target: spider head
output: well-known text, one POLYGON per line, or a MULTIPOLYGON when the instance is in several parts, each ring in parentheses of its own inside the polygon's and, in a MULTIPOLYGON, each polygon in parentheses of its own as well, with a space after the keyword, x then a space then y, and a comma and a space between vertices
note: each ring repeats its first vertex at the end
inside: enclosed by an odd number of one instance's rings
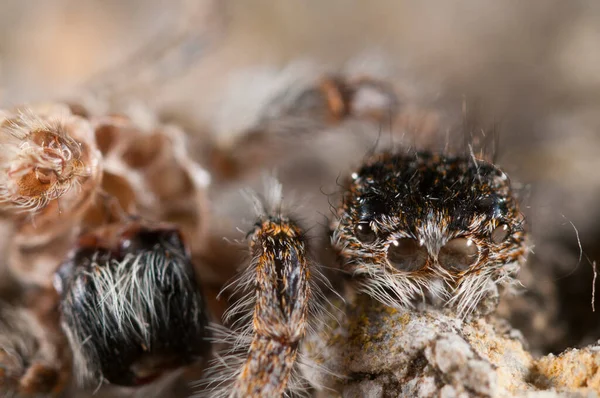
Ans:
POLYGON ((505 173, 490 163, 465 157, 448 157, 426 153, 410 155, 384 153, 369 160, 352 177, 342 205, 334 232, 334 244, 342 260, 344 268, 355 275, 364 277, 367 290, 389 303, 408 305, 415 297, 430 294, 456 304, 461 312, 468 312, 482 297, 490 282, 498 281, 512 273, 524 261, 526 249, 525 243, 524 220, 511 190, 509 180, 505 173))
POLYGON ((62 297, 61 307, 63 318, 63 326, 70 340, 82 378, 105 379, 114 384, 133 386, 147 384, 170 370, 192 363, 208 354, 211 345, 207 342, 207 318, 202 293, 196 281, 188 253, 178 230, 164 226, 151 227, 138 223, 131 223, 124 228, 107 229, 101 233, 85 235, 80 238, 79 246, 57 273, 56 286, 62 297))

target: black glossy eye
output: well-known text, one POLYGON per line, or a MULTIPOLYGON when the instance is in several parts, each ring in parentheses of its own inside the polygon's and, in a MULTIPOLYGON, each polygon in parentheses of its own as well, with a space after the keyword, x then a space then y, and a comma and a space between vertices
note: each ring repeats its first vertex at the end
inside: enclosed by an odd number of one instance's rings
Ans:
POLYGON ((365 196, 358 210, 360 219, 369 219, 377 216, 383 214, 387 213, 388 207, 384 199, 376 196, 365 196))
POLYGON ((506 239, 510 234, 510 227, 506 224, 501 224, 498 226, 492 231, 491 236, 491 241, 496 244, 499 244, 506 240, 506 239))
POLYGON ((439 263, 447 270, 460 271, 464 271, 471 267, 478 257, 479 249, 472 240, 465 238, 454 238, 447 243, 439 250, 438 259, 439 263))
POLYGON ((481 211, 488 211, 492 209, 493 207, 497 205, 497 198, 496 198, 492 196, 485 196, 477 200, 476 205, 477 209, 481 211))
POLYGON ((363 243, 368 244, 373 243, 377 237, 375 232, 370 227, 369 223, 365 222, 361 222, 356 226, 355 231, 355 235, 358 240, 363 243))
POLYGON ((416 240, 409 238, 402 238, 394 241, 389 245, 387 255, 389 263, 398 270, 403 271, 416 271, 423 268, 426 263, 428 255, 426 249, 418 244, 416 240))
POLYGON ((475 203, 475 207, 478 211, 491 217, 501 217, 507 213, 507 205, 506 201, 502 198, 495 195, 488 196, 480 197, 475 203))

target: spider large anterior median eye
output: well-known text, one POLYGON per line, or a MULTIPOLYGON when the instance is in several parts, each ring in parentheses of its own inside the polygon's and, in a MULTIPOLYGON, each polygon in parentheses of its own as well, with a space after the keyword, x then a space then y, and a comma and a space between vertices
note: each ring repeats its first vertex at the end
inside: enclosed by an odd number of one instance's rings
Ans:
POLYGON ((471 267, 472 264, 477 260, 479 251, 478 247, 471 239, 465 238, 455 238, 446 243, 440 250, 438 256, 438 261, 445 269, 455 271, 464 271, 471 267))
POLYGON ((402 238, 394 241, 389 245, 387 255, 388 260, 391 265, 398 270, 403 271, 416 271, 424 267, 426 263, 428 255, 426 249, 418 244, 416 240, 409 238, 402 238))
POLYGON ((499 244, 506 240, 507 238, 510 234, 510 227, 506 224, 501 224, 498 226, 492 231, 491 236, 491 241, 496 244, 499 244))
POLYGON ((373 243, 377 237, 375 232, 370 227, 369 223, 365 222, 361 222, 356 226, 355 231, 355 235, 358 240, 363 243, 368 244, 373 243))

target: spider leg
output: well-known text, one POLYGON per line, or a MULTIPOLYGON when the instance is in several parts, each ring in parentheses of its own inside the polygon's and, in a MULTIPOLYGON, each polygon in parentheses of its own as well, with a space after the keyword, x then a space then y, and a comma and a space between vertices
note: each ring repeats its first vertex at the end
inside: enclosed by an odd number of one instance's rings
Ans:
POLYGON ((359 120, 372 122, 376 128, 389 125, 399 112, 400 101, 392 86, 381 80, 368 76, 353 77, 338 73, 329 73, 317 77, 309 84, 275 93, 271 101, 267 102, 257 117, 256 124, 248 126, 244 133, 231 142, 215 142, 206 149, 212 173, 215 177, 217 184, 240 180, 279 161, 277 153, 285 153, 287 148, 296 148, 304 141, 309 140, 325 130, 339 126, 349 120, 359 120))
POLYGON ((251 268, 254 272, 253 280, 248 285, 254 289, 254 302, 252 320, 252 338, 246 359, 234 384, 232 396, 256 397, 273 396, 281 396, 286 390, 298 353, 299 344, 306 332, 308 311, 311 294, 309 264, 306 244, 302 230, 292 221, 282 216, 270 216, 261 221, 251 235, 249 245, 254 260, 251 268))
POLYGON ((292 220, 282 215, 280 206, 281 186, 277 183, 272 186, 271 198, 264 203, 254 195, 250 196, 260 217, 246 238, 251 258, 250 264, 239 277, 225 288, 233 287, 239 301, 225 313, 224 324, 233 330, 224 332, 224 342, 228 343, 228 350, 225 355, 218 355, 204 383, 210 396, 247 397, 279 397, 290 391, 292 387, 300 344, 307 331, 313 292, 311 285, 312 276, 305 235, 301 228, 292 220))
POLYGON ((18 305, 0 299, 0 389, 6 397, 36 396, 58 397, 67 386, 70 378, 71 370, 69 352, 66 346, 66 342, 59 330, 58 320, 53 310, 56 305, 56 298, 53 292, 39 289, 28 293, 25 302, 18 305))

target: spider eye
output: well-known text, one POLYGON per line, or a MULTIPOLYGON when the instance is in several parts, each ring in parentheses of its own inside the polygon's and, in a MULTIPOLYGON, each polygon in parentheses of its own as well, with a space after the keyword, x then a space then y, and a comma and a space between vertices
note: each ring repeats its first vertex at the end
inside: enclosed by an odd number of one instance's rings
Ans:
POLYGON ((416 271, 424 267, 427 260, 427 252, 425 248, 418 245, 416 240, 409 238, 401 238, 392 242, 388 248, 387 255, 388 260, 391 265, 398 270, 403 271, 416 271))
POLYGON ((355 231, 355 235, 360 242, 367 244, 373 243, 377 237, 376 233, 370 227, 369 223, 365 222, 361 222, 356 226, 355 231))
POLYGON ((510 234, 510 227, 506 224, 501 224, 498 226, 492 231, 491 236, 491 241, 496 244, 499 244, 503 242, 510 234))
POLYGON ((476 203, 476 208, 481 211, 488 211, 497 205, 497 200, 495 197, 489 196, 484 196, 486 197, 481 197, 476 203))
POLYGON ((475 208, 477 211, 487 215, 490 217, 500 217, 507 213, 507 205, 506 201, 502 198, 494 195, 482 197, 475 202, 475 208))
POLYGON ((465 271, 477 260, 479 249, 471 239, 463 238, 455 238, 450 241, 440 249, 438 256, 439 263, 447 270, 460 271, 465 271))

